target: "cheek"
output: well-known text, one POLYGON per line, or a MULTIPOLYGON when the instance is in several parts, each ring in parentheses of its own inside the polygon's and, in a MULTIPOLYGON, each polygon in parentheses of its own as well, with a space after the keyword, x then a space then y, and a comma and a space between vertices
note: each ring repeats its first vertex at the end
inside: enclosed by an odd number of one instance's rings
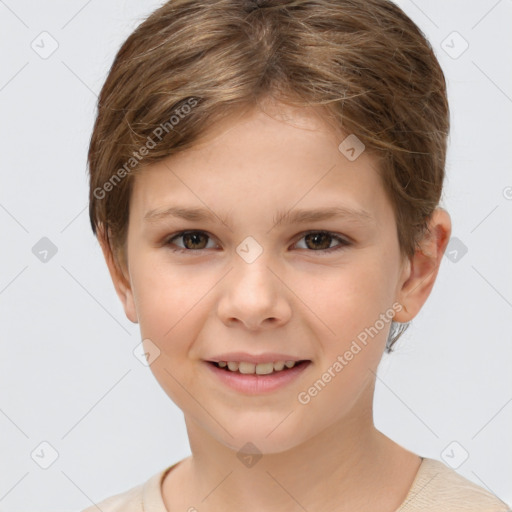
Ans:
POLYGON ((370 398, 376 371, 383 353, 392 318, 392 313, 389 290, 383 289, 379 280, 386 280, 384 269, 375 264, 373 266, 362 264, 345 268, 331 273, 328 280, 323 281, 320 287, 318 281, 311 286, 309 294, 303 288, 304 301, 315 314, 307 313, 315 325, 313 329, 319 346, 317 370, 296 399, 300 407, 306 407, 311 416, 321 415, 326 422, 336 421, 350 410, 366 392, 370 398))
POLYGON ((132 276, 133 287, 135 292, 140 331, 143 340, 151 340, 151 343, 144 342, 157 355, 151 363, 150 368, 157 381, 175 404, 183 410, 189 410, 191 406, 190 394, 185 390, 192 390, 198 378, 196 367, 189 364, 189 354, 194 342, 200 335, 202 321, 198 318, 205 314, 206 301, 204 299, 208 291, 215 283, 214 279, 209 283, 178 267, 149 264, 139 267, 144 270, 132 276))
POLYGON ((140 325, 141 335, 145 338, 150 338, 163 352, 177 349, 180 344, 180 340, 185 341, 183 331, 187 332, 190 339, 194 334, 194 324, 192 320, 201 308, 200 303, 202 298, 208 290, 208 283, 195 277, 189 270, 175 266, 146 259, 147 263, 138 265, 132 275, 133 291, 140 325))
POLYGON ((324 339, 336 344, 336 348, 341 349, 367 327, 371 326, 379 319, 380 315, 391 307, 393 300, 393 287, 390 269, 386 267, 381 258, 366 255, 356 258, 346 265, 330 268, 323 277, 311 275, 306 279, 299 279, 292 288, 301 300, 300 304, 304 304, 309 310, 309 317, 316 318, 315 322, 325 335, 324 339))

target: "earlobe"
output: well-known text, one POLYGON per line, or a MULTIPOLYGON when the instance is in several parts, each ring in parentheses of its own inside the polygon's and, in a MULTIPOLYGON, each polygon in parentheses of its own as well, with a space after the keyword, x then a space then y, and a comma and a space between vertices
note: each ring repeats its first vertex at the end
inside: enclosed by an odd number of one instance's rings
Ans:
POLYGON ((126 315, 129 320, 134 323, 138 322, 132 288, 129 278, 129 274, 128 270, 122 262, 116 257, 112 248, 108 241, 102 226, 97 231, 98 241, 101 247, 116 293, 121 301, 126 315))
POLYGON ((429 222, 426 234, 415 253, 409 260, 408 270, 401 287, 398 300, 404 308, 393 317, 396 322, 405 323, 413 319, 418 313, 430 294, 438 274, 440 264, 451 234, 451 222, 449 214, 443 209, 438 207, 433 212, 429 222))

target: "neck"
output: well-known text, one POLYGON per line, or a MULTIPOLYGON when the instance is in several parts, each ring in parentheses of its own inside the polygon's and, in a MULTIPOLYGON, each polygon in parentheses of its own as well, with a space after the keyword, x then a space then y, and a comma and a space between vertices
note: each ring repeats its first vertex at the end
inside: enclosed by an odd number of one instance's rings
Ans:
MULTIPOLYGON (((379 432, 373 425, 371 407, 367 406, 364 410, 350 411, 350 416, 335 423, 315 436, 289 450, 277 453, 267 453, 243 463, 237 456, 237 452, 205 433, 204 429, 192 420, 186 420, 192 455, 183 462, 179 488, 184 497, 179 506, 187 510, 192 504, 203 512, 242 510, 249 512, 265 510, 270 511, 284 511, 334 509, 341 512, 368 509, 390 512, 395 511, 405 498, 419 467, 420 458, 404 449, 379 432)), ((164 498, 169 510, 175 510, 178 502, 171 498, 173 490, 164 488, 164 498)), ((178 488, 176 479, 172 485, 178 488)))

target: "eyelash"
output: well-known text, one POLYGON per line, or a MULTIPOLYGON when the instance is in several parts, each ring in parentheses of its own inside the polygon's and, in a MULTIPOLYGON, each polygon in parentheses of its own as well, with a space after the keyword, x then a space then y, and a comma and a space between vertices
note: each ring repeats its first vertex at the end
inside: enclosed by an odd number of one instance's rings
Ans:
MULTIPOLYGON (((307 251, 313 253, 319 253, 323 254, 328 253, 332 253, 352 245, 351 242, 333 233, 326 231, 321 230, 317 231, 309 231, 301 234, 302 236, 294 243, 297 243, 309 234, 325 234, 341 243, 337 246, 326 249, 314 250, 304 249, 307 251)), ((199 233, 207 236, 211 241, 212 237, 207 232, 198 230, 188 230, 186 231, 182 231, 174 234, 164 242, 164 245, 168 247, 171 251, 179 253, 201 253, 206 249, 187 249, 179 247, 175 248, 171 247, 172 243, 171 241, 177 238, 179 238, 187 234, 199 233)))

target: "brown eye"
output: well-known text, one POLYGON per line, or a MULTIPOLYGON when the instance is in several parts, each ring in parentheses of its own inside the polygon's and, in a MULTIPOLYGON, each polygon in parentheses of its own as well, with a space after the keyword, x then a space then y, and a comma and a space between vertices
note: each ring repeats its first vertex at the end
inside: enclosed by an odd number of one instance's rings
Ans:
POLYGON ((350 242, 340 237, 328 232, 320 231, 315 232, 310 232, 304 235, 301 240, 305 240, 306 249, 310 249, 311 251, 322 252, 333 252, 350 245, 350 242), (331 247, 332 241, 338 241, 338 245, 331 247))
POLYGON ((182 236, 184 243, 185 247, 189 249, 201 249, 205 247, 205 244, 203 243, 207 237, 206 237, 201 233, 187 233, 182 236))
POLYGON ((182 232, 177 234, 171 238, 166 242, 166 245, 175 246, 176 244, 173 243, 174 240, 182 240, 183 246, 179 245, 173 250, 180 252, 187 252, 198 251, 207 248, 208 241, 210 238, 207 234, 201 231, 190 231, 186 232, 182 232))
POLYGON ((331 243, 332 237, 326 233, 312 233, 314 234, 309 234, 305 236, 306 244, 308 248, 324 250, 329 248, 331 243))

